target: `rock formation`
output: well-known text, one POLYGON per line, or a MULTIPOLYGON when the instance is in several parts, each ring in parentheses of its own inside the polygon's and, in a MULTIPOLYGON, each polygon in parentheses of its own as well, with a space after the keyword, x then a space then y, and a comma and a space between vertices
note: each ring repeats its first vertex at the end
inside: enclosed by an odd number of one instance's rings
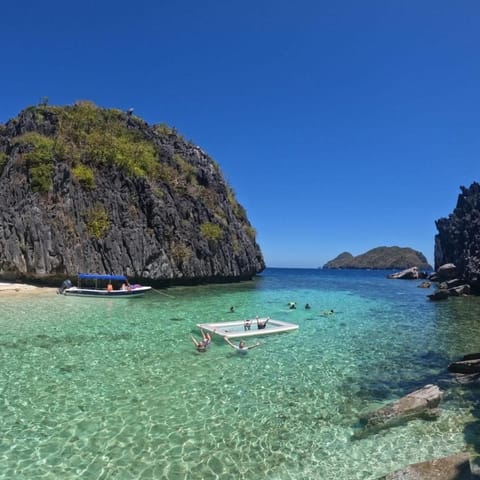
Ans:
POLYGON ((412 267, 416 267, 421 270, 431 270, 431 267, 422 253, 409 248, 394 246, 392 247, 377 247, 355 257, 348 252, 344 252, 323 266, 324 269, 407 269, 412 267))
POLYGON ((448 371, 452 373, 461 374, 480 374, 480 353, 466 354, 461 360, 451 363, 448 367, 448 371))
POLYGON ((360 419, 363 429, 359 436, 393 426, 419 416, 436 417, 439 412, 437 408, 442 398, 443 394, 437 385, 427 385, 422 388, 411 393, 405 396, 400 399, 372 412, 362 415, 360 419))
POLYGON ((412 279, 416 280, 417 279, 426 278, 427 274, 423 272, 420 272, 417 267, 413 267, 394 273, 388 275, 387 278, 394 279, 407 279, 411 280, 412 279))
POLYGON ((475 182, 469 188, 461 187, 461 193, 458 198, 454 211, 446 218, 442 218, 436 221, 438 233, 435 238, 435 268, 438 272, 446 265, 453 265, 455 270, 450 269, 448 279, 458 278, 464 284, 470 285, 474 293, 480 293, 480 185, 475 182))
POLYGON ((56 283, 80 271, 125 274, 135 280, 147 280, 152 284, 180 284, 248 279, 265 268, 264 260, 244 208, 238 203, 232 190, 226 183, 217 164, 199 147, 187 141, 173 129, 165 125, 150 125, 130 112, 99 108, 90 102, 80 102, 72 106, 59 107, 43 105, 28 108, 0 128, 0 279, 56 283))
POLYGON ((471 463, 471 457, 467 451, 456 454, 419 463, 410 465, 402 469, 384 476, 379 480, 472 480, 480 478, 472 472, 471 463))

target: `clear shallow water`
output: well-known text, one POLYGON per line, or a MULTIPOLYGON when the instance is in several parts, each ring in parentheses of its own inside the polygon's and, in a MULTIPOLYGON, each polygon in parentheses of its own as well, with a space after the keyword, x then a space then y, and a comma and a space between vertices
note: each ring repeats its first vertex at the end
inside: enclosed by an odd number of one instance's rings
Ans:
POLYGON ((477 298, 453 299, 443 303, 430 303, 416 282, 385 279, 386 272, 371 272, 269 269, 253 281, 240 284, 169 289, 164 293, 153 292, 141 299, 85 299, 46 295, 24 298, 0 298, 0 429, 0 479, 154 479, 373 479, 405 465, 479 446, 479 421, 474 409, 475 389, 455 384, 445 370, 449 362, 468 352, 480 351, 480 338, 476 335, 480 321, 480 303, 477 298), (359 413, 376 408, 428 383, 437 383, 446 391, 440 419, 434 422, 419 420, 360 439, 354 439, 359 413), (261 338, 261 347, 240 358, 220 339, 215 339, 207 354, 196 354, 189 335, 197 333, 196 323, 253 317, 258 315, 299 323, 299 331, 261 338), (337 312, 331 317, 320 314, 332 307, 337 312), (297 301, 297 310, 288 310, 288 301, 297 301), (312 304, 312 310, 304 310, 305 302, 312 304), (236 313, 228 313, 232 304, 236 313))

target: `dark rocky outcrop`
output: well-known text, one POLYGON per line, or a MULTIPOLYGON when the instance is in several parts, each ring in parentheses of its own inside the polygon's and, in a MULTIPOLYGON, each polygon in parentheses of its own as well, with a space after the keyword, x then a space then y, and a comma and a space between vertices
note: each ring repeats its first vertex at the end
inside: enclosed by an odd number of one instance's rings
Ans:
POLYGON ((442 300, 447 299, 451 296, 461 296, 470 295, 472 291, 471 286, 465 282, 462 278, 455 278, 458 274, 457 267, 453 264, 449 263, 441 266, 438 270, 427 277, 432 281, 437 282, 438 289, 432 294, 427 296, 432 300, 442 300))
POLYGON ((449 365, 448 369, 450 373, 467 374, 476 374, 480 373, 480 359, 473 359, 469 360, 463 360, 455 362, 449 365))
POLYGON ((448 299, 449 295, 448 291, 444 289, 438 289, 433 293, 429 295, 428 296, 429 299, 433 301, 446 300, 448 299))
POLYGON ((436 221, 438 233, 435 238, 435 269, 439 273, 442 268, 449 272, 449 279, 457 278, 461 279, 463 283, 471 286, 473 293, 480 293, 480 185, 475 182, 468 188, 461 187, 461 193, 458 198, 454 211, 446 218, 442 218, 436 221), (450 267, 454 265, 454 270, 450 267), (450 268, 446 269, 447 264, 450 268))
POLYGON ((468 385, 473 384, 477 385, 480 381, 480 353, 472 353, 463 356, 461 359, 451 363, 448 367, 448 371, 453 374, 454 374, 456 383, 468 385))
POLYGON ((72 106, 58 107, 44 105, 28 108, 0 128, 0 279, 55 283, 80 271, 125 274, 133 279, 148 280, 150 284, 184 284, 248 279, 264 269, 264 260, 245 210, 236 200, 233 191, 226 183, 217 164, 199 147, 187 141, 173 129, 165 125, 150 125, 128 112, 99 108, 87 101, 72 106))
POLYGON ((422 253, 409 248, 393 246, 391 247, 377 247, 355 257, 348 252, 344 252, 332 260, 326 263, 322 268, 326 269, 407 269, 412 267, 416 267, 421 270, 431 270, 431 267, 422 253))
POLYGON ((480 353, 474 353, 463 356, 461 360, 453 362, 448 366, 448 370, 450 373, 465 374, 480 374, 480 353))

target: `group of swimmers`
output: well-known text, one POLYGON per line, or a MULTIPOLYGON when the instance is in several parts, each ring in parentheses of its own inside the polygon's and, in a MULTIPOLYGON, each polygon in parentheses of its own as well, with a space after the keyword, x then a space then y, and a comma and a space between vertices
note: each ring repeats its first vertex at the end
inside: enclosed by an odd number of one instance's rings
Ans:
MULTIPOLYGON (((322 312, 321 313, 322 316, 326 316, 335 314, 333 309, 330 309, 330 310, 322 312)), ((296 309, 296 302, 289 302, 287 305, 289 308, 290 309, 296 309)), ((308 303, 306 303, 304 308, 307 310, 309 310, 311 309, 311 305, 308 303)))
MULTIPOLYGON (((202 338, 199 342, 193 335, 191 337, 196 349, 199 353, 204 353, 207 351, 207 347, 211 344, 211 335, 207 332, 205 333, 202 328, 201 331, 202 338)), ((245 354, 249 350, 260 346, 259 342, 248 347, 242 339, 239 343, 240 344, 236 345, 229 340, 228 337, 224 337, 224 339, 228 345, 235 349, 239 354, 245 354)))
MULTIPOLYGON (((256 316, 256 321, 257 329, 265 329, 270 319, 270 316, 265 319, 261 319, 260 320, 258 316, 256 316)), ((245 320, 244 321, 244 331, 249 330, 251 329, 252 321, 251 319, 247 319, 245 320)))
MULTIPOLYGON (((297 308, 296 302, 290 302, 286 305, 290 308, 288 309, 292 309, 292 310, 297 308)), ((311 307, 309 303, 306 303, 305 305, 305 309, 311 309, 311 307)))

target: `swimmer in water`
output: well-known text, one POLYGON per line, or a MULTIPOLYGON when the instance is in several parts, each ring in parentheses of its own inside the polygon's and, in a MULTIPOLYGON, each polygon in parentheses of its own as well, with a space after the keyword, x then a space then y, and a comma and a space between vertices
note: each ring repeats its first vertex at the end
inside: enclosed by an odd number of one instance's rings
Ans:
POLYGON ((192 335, 191 337, 194 344, 198 352, 199 352, 203 353, 207 351, 207 347, 211 342, 211 337, 209 333, 205 333, 201 328, 202 339, 203 340, 199 341, 192 335))
POLYGON ((241 340, 238 345, 233 344, 228 338, 229 337, 224 337, 224 340, 233 348, 240 354, 245 354, 250 350, 259 346, 260 346, 260 343, 258 342, 255 344, 251 346, 246 346, 245 341, 241 340))

